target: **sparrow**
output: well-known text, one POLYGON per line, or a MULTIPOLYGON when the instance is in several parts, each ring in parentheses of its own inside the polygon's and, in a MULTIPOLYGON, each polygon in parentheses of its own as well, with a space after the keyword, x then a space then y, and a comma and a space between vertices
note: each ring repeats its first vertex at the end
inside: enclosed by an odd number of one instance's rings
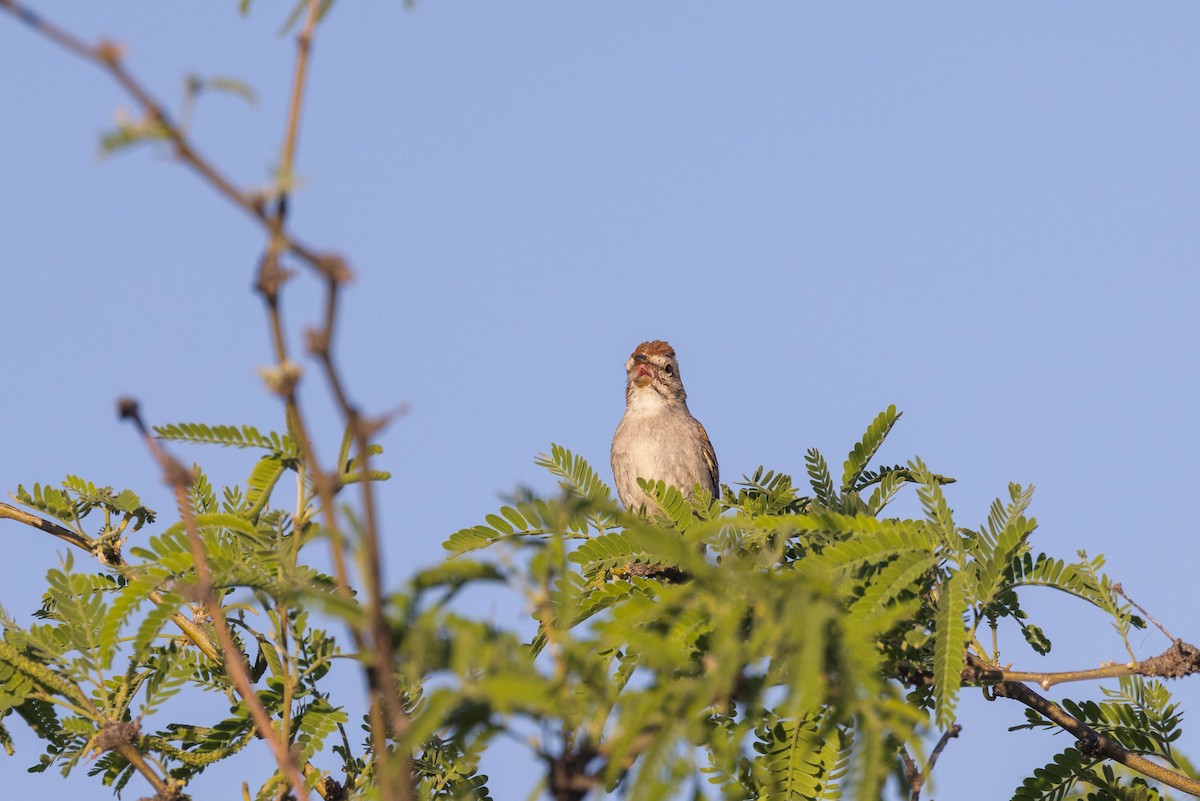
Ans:
POLYGON ((703 426, 689 411, 675 350, 666 341, 654 340, 640 343, 627 360, 626 408, 612 441, 611 461, 617 492, 623 504, 630 510, 657 510, 657 504, 638 486, 637 479, 661 480, 681 491, 685 497, 691 498, 697 485, 716 497, 719 492, 719 472, 715 451, 703 426))

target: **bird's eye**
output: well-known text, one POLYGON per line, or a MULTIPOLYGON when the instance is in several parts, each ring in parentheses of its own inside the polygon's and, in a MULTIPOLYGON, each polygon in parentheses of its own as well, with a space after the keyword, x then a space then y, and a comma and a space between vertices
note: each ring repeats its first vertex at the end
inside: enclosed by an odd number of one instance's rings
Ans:
POLYGON ((674 369, 671 364, 667 364, 664 368, 664 372, 668 375, 674 375, 674 369))

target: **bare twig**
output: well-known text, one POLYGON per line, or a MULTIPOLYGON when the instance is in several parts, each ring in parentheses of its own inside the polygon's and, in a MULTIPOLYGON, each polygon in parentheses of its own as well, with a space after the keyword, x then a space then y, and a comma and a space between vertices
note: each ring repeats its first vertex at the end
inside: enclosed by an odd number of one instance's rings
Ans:
MULTIPOLYGON (((401 702, 400 693, 395 681, 395 669, 390 628, 386 619, 383 595, 382 550, 380 545, 378 517, 373 487, 368 479, 360 482, 364 518, 361 534, 362 539, 365 587, 368 596, 369 632, 373 647, 373 688, 385 712, 389 729, 394 737, 403 738, 410 727, 409 718, 401 702)), ((328 349, 318 354, 342 413, 353 434, 361 463, 358 467, 365 476, 369 471, 369 435, 373 425, 363 419, 357 408, 349 401, 328 349)), ((398 783, 401 799, 410 800, 412 780, 410 759, 405 751, 400 756, 398 783)), ((336 291, 331 284, 330 296, 336 291)))
POLYGON ((180 795, 177 788, 162 777, 147 763, 142 754, 134 744, 140 733, 140 723, 136 721, 109 721, 102 726, 91 742, 91 747, 100 752, 113 751, 119 754, 146 778, 156 792, 156 798, 167 799, 178 799, 180 795))
POLYGON ((95 544, 92 540, 53 522, 48 521, 6 503, 0 502, 0 519, 11 519, 50 534, 68 543, 91 553, 95 544))
MULTIPOLYGON (((99 556, 96 542, 64 527, 4 503, 0 501, 0 517, 18 521, 52 535, 86 551, 95 556, 99 556)), ((201 627, 197 625, 181 612, 177 612, 172 615, 171 619, 187 638, 194 644, 211 660, 217 663, 222 661, 219 648, 211 640, 201 627)), ((129 567, 119 552, 106 552, 102 563, 122 573, 129 567)), ((146 596, 155 604, 162 604, 162 595, 157 591, 153 591, 146 596)))
MULTIPOLYGON (((389 759, 388 736, 403 738, 410 726, 394 677, 393 646, 383 607, 381 561, 374 496, 369 480, 362 482, 365 525, 363 530, 364 566, 368 613, 368 638, 354 625, 350 629, 365 666, 372 699, 370 705, 371 731, 381 798, 387 801, 397 798, 410 801, 413 794, 411 760, 406 751, 400 752, 398 777, 389 759)), ((297 55, 278 171, 281 183, 277 202, 270 221, 271 237, 260 265, 258 287, 266 303, 277 368, 282 371, 290 364, 279 308, 278 290, 287 273, 278 264, 286 241, 284 235, 291 178, 294 166, 308 66, 320 7, 319 0, 308 0, 305 21, 297 37, 297 55)), ((318 491, 331 540, 334 567, 339 593, 349 597, 349 581, 343 553, 345 546, 334 502, 338 464, 332 473, 321 470, 297 400, 293 381, 281 387, 288 415, 318 491)), ((325 329, 321 340, 325 346, 318 353, 343 416, 355 437, 364 472, 368 470, 368 437, 356 409, 349 403, 330 356, 328 344, 332 338, 339 290, 351 275, 339 258, 327 257, 322 261, 327 282, 325 329)))
MULTIPOLYGON (((1061 706, 1042 696, 1020 681, 1005 680, 992 685, 994 696, 1011 698, 1024 704, 1076 737, 1080 752, 1089 757, 1111 759, 1154 780, 1194 796, 1200 797, 1200 781, 1162 766, 1126 749, 1114 740, 1096 731, 1064 710, 1061 706)), ((985 672, 995 669, 978 657, 968 654, 969 666, 985 672)))
POLYGON ((920 770, 910 755, 905 747, 901 746, 899 753, 902 764, 904 777, 910 791, 910 801, 917 801, 923 781, 920 770))
MULTIPOLYGON (((274 224, 259 197, 241 190, 206 157, 202 154, 180 126, 172 120, 162 104, 123 66, 123 50, 119 44, 106 41, 90 45, 16 0, 0 0, 0 7, 51 41, 108 73, 138 105, 151 123, 163 133, 173 146, 176 157, 198 174, 222 196, 270 231, 274 224)), ((277 234, 286 250, 317 271, 326 274, 330 272, 331 259, 307 246, 291 235, 281 230, 277 234)))
MULTIPOLYGON (((123 67, 121 47, 107 42, 91 46, 31 11, 17 0, 0 0, 0 7, 57 44, 106 71, 138 104, 148 120, 172 143, 176 155, 224 197, 267 229, 270 239, 259 269, 258 288, 265 300, 276 364, 268 382, 284 400, 289 424, 318 492, 332 546, 334 571, 339 593, 348 598, 352 596, 343 550, 345 541, 333 501, 337 488, 337 472, 322 472, 294 393, 300 369, 290 360, 279 307, 279 290, 290 274, 279 262, 283 253, 290 253, 323 275, 328 280, 328 301, 323 340, 327 344, 332 336, 339 287, 350 279, 350 270, 339 257, 315 252, 287 232, 286 221, 303 98, 314 32, 321 7, 321 0, 308 0, 305 20, 297 39, 297 57, 278 173, 280 177, 274 205, 269 210, 260 197, 241 190, 200 153, 181 126, 172 121, 164 107, 123 67)), ((393 799, 391 770, 387 767, 387 735, 402 737, 410 725, 395 683, 390 632, 384 613, 377 516, 369 482, 363 482, 365 527, 363 535, 367 586, 370 642, 355 625, 350 630, 365 661, 372 694, 371 716, 382 799, 393 799)), ((366 470, 369 427, 349 403, 326 350, 322 362, 347 423, 351 426, 366 470)), ((155 452, 176 492, 191 538, 195 525, 186 502, 187 472, 159 451, 155 452)), ((226 645, 228 629, 215 598, 208 598, 223 648, 227 653, 231 679, 239 685, 240 659, 233 660, 226 645)), ((412 797, 411 762, 408 754, 400 754, 399 798, 406 801, 412 797)), ((202 593, 211 596, 212 589, 198 535, 193 543, 197 564, 197 579, 202 593)), ((278 754, 279 743, 262 731, 278 754)), ((156 445, 141 429, 152 452, 156 445)), ((245 699, 252 708, 256 699, 245 699)))
POLYGON ((950 740, 958 737, 962 730, 962 726, 958 724, 953 724, 942 736, 930 756, 927 764, 923 773, 922 784, 932 772, 938 759, 950 740))
POLYGON ((921 791, 932 772, 940 755, 950 740, 958 737, 961 732, 962 728, 959 724, 953 724, 941 737, 932 752, 923 770, 919 769, 905 748, 901 747, 900 754, 903 765, 904 775, 910 791, 910 801, 919 801, 921 791))
POLYGON ((1173 642, 1179 642, 1179 639, 1175 637, 1156 619, 1146 610, 1126 594, 1121 583, 1117 583, 1112 586, 1113 592, 1120 596, 1133 606, 1147 619, 1152 623, 1169 639, 1173 642))
POLYGON ((151 435, 141 417, 136 401, 126 398, 117 401, 120 418, 130 420, 137 429, 147 449, 159 464, 165 480, 172 489, 191 545, 196 575, 196 600, 204 606, 213 623, 224 654, 224 670, 250 713, 259 735, 268 743, 280 768, 298 799, 308 801, 309 795, 305 781, 284 737, 273 726, 265 708, 253 689, 244 655, 235 642, 220 602, 216 595, 203 542, 188 493, 192 480, 191 472, 165 450, 151 435))
POLYGON ((984 684, 1003 681, 1036 682, 1044 691, 1056 684, 1079 681, 1087 681, 1136 675, 1161 678, 1178 678, 1200 672, 1200 649, 1180 640, 1175 640, 1171 646, 1161 654, 1144 660, 1110 664, 1092 669, 1056 672, 1039 672, 1017 671, 1001 668, 976 658, 963 672, 963 680, 972 684, 984 684))

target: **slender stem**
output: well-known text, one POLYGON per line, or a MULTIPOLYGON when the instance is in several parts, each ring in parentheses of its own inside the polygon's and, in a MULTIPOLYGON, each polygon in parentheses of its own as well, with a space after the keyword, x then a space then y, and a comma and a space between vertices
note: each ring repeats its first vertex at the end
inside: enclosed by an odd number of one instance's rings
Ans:
MULTIPOLYGON (((147 119, 159 129, 173 145, 177 157, 200 176, 220 194, 258 223, 271 230, 273 223, 260 198, 241 190, 199 151, 181 127, 171 120, 164 107, 122 64, 122 48, 115 43, 105 42, 92 46, 43 17, 16 0, 0 0, 0 10, 6 11, 59 46, 107 72, 141 108, 147 119)), ((340 262, 316 251, 285 232, 279 231, 283 248, 319 272, 328 274, 339 269, 340 262)))
MULTIPOLYGON (((373 697, 371 704, 372 734, 381 799, 388 801, 396 797, 409 801, 413 794, 410 758, 402 754, 400 777, 394 777, 388 760, 387 732, 398 738, 408 731, 408 718, 402 706, 395 680, 390 630, 384 617, 381 584, 381 556, 378 544, 375 505, 369 482, 363 482, 365 578, 368 595, 369 630, 371 645, 369 649, 358 627, 351 627, 359 653, 372 659, 366 673, 373 697), (385 709, 387 726, 382 727, 378 707, 385 709)), ((319 0, 308 0, 305 21, 297 37, 297 56, 279 166, 280 181, 279 198, 270 222, 271 236, 261 268, 259 286, 267 302, 278 367, 282 369, 288 360, 278 301, 279 258, 285 242, 284 229, 288 207, 287 202, 298 141, 302 107, 313 38, 320 7, 319 0)), ((291 385, 284 394, 288 413, 312 470, 329 528, 339 592, 349 594, 343 542, 333 500, 338 464, 332 474, 320 470, 291 385)), ((333 379, 330 383, 348 425, 353 428, 366 471, 367 440, 355 412, 348 402, 325 349, 322 362, 333 379)), ((349 277, 338 261, 326 259, 323 263, 328 269, 325 342, 331 337, 338 287, 349 277)))
POLYGON ((299 132, 299 124, 313 37, 319 13, 319 0, 308 0, 305 22, 297 37, 297 57, 293 75, 290 100, 281 155, 280 168, 281 179, 284 183, 282 190, 285 194, 290 186, 291 178, 299 132))
POLYGON ((1169 639, 1175 643, 1179 640, 1167 630, 1164 625, 1152 616, 1149 612, 1136 602, 1124 591, 1122 583, 1113 584, 1111 590, 1119 596, 1123 598, 1134 607, 1147 619, 1152 623, 1169 639))
POLYGON ((962 730, 962 726, 958 724, 953 724, 948 730, 944 732, 930 756, 927 764, 923 773, 923 781, 927 779, 932 772, 938 759, 951 739, 957 738, 960 734, 962 730))
POLYGON ((55 523, 46 520, 3 502, 0 502, 0 519, 10 519, 38 529, 59 538, 68 543, 91 553, 93 552, 94 542, 89 538, 55 523))
MULTIPOLYGON (((364 517, 362 532, 364 575, 368 599, 369 628, 374 654, 372 675, 376 698, 382 705, 392 737, 403 738, 410 728, 410 719, 402 704, 395 678, 394 652, 390 628, 386 620, 382 570, 383 557, 380 543, 378 517, 372 482, 363 479, 360 483, 364 517)), ((369 425, 350 401, 335 366, 328 346, 335 312, 336 283, 331 280, 329 288, 330 302, 327 307, 326 336, 320 339, 322 346, 316 353, 345 420, 353 433, 361 462, 359 469, 365 477, 369 472, 369 425)), ((411 758, 407 750, 403 748, 399 754, 397 785, 401 801, 411 801, 414 793, 411 758)), ((377 766, 390 785, 393 777, 391 765, 382 762, 377 766)), ((385 801, 390 799, 381 783, 381 793, 385 801)), ((377 758, 387 757, 377 753, 377 758)))
POLYGON ((1036 683, 1044 690, 1061 683, 1098 680, 1102 679, 1133 675, 1137 673, 1135 661, 1129 663, 1108 665, 1097 668, 1071 671, 1049 672, 1038 672, 1003 670, 992 670, 980 675, 982 680, 1004 680, 1036 683))
POLYGON ((899 749, 899 753, 902 764, 904 776, 910 790, 909 801, 918 801, 923 780, 920 771, 908 752, 903 746, 899 749))
POLYGON ((186 468, 163 449, 150 433, 141 418, 136 402, 124 398, 119 404, 121 416, 133 422, 148 450, 159 464, 167 483, 173 489, 188 537, 195 566, 197 600, 203 604, 214 625, 224 656, 224 670, 250 713, 259 734, 268 744, 280 768, 298 799, 306 801, 310 798, 305 780, 287 744, 285 733, 276 731, 264 706, 253 689, 244 655, 235 642, 221 604, 216 595, 203 542, 188 493, 191 476, 186 468))
POLYGON ((1087 681, 1135 675, 1164 678, 1178 678, 1200 672, 1200 649, 1185 642, 1177 640, 1162 653, 1144 660, 1104 665, 1098 668, 1057 672, 1033 672, 1004 669, 973 656, 972 661, 963 672, 964 681, 975 684, 1003 681, 1036 682, 1044 691, 1056 684, 1078 681, 1087 681))
MULTIPOLYGON (((270 239, 260 268, 259 285, 267 303, 271 337, 282 382, 277 392, 284 398, 289 422, 317 489, 331 540, 335 575, 340 595, 352 597, 343 553, 345 540, 339 526, 334 501, 338 474, 321 472, 294 393, 299 371, 290 363, 277 292, 288 274, 279 265, 280 256, 287 251, 326 277, 330 283, 326 335, 331 331, 337 286, 349 280, 350 271, 339 257, 314 251, 286 232, 287 196, 294 165, 303 95, 314 31, 321 6, 320 0, 308 0, 305 22, 297 39, 298 51, 279 170, 281 185, 272 211, 268 211, 262 199, 241 190, 200 153, 181 126, 172 121, 162 105, 123 67, 121 47, 109 42, 92 47, 31 11, 16 0, 0 0, 0 7, 54 42, 107 72, 140 106, 147 119, 172 143, 177 158, 198 173, 216 191, 267 229, 270 239)), ((370 647, 356 626, 350 628, 363 659, 374 653, 374 663, 367 669, 373 696, 372 711, 382 704, 389 726, 372 726, 383 799, 391 799, 390 771, 386 769, 386 727, 396 737, 408 730, 408 720, 396 688, 389 631, 383 609, 376 514, 371 491, 364 481, 364 508, 365 514, 364 553, 368 574, 370 647)), ((209 606, 226 659, 226 668, 237 687, 249 690, 248 675, 213 592, 203 549, 187 499, 186 471, 163 455, 160 459, 176 492, 195 555, 199 591, 209 606)), ((297 783, 295 766, 279 752, 282 745, 261 724, 270 722, 252 692, 244 698, 262 735, 271 743, 296 792, 304 795, 303 782, 297 783)), ((367 436, 356 411, 346 412, 347 423, 353 425, 366 470, 367 436)), ((405 801, 412 798, 411 763, 407 753, 403 756, 399 797, 405 801)), ((330 363, 326 368, 344 411, 350 408, 330 363)), ((137 421, 152 451, 156 445, 137 421)))
MULTIPOLYGON (((55 523, 48 521, 0 501, 0 519, 6 518, 20 522, 52 535, 86 551, 94 556, 98 556, 93 541, 55 523)), ((207 658, 217 663, 222 661, 220 651, 200 626, 196 624, 179 611, 172 615, 171 619, 187 638, 201 650, 207 658)), ((128 565, 119 553, 104 553, 103 564, 120 572, 126 572, 128 565)), ((157 590, 149 593, 147 597, 157 605, 161 605, 164 599, 157 590)))
MULTIPOLYGON (((1039 694, 1025 684, 1011 680, 1004 680, 993 685, 992 690, 997 697, 1006 697, 1023 703, 1077 738, 1080 751, 1086 756, 1107 758, 1117 762, 1154 780, 1194 796, 1200 797, 1200 781, 1171 770, 1126 749, 1114 740, 1096 731, 1070 714, 1060 706, 1039 694)), ((984 671, 988 671, 993 668, 977 656, 968 655, 969 666, 984 671)))
MULTIPOLYGON (((286 242, 284 231, 288 194, 292 181, 296 144, 298 139, 300 115, 312 39, 318 16, 318 0, 309 0, 305 22, 297 38, 297 54, 279 169, 279 200, 270 226, 271 234, 265 265, 271 269, 277 269, 280 250, 286 242)), ((286 649, 288 618, 287 606, 280 605, 277 612, 284 673, 283 731, 287 731, 291 726, 290 711, 295 681, 286 649)), ((272 338, 276 344, 278 363, 282 365, 286 360, 286 347, 280 314, 276 313, 271 321, 276 330, 272 338)), ((277 296, 273 296, 277 312, 277 296)))
POLYGON ((932 752, 923 770, 919 769, 905 747, 900 747, 900 757, 902 762, 904 775, 910 791, 909 801, 919 801, 921 791, 935 767, 937 761, 950 739, 957 738, 961 732, 961 726, 955 723, 942 735, 932 752))
POLYGON ((144 759, 141 753, 132 743, 126 742, 115 746, 113 749, 136 769, 148 782, 156 792, 156 798, 167 799, 178 797, 173 790, 144 759))

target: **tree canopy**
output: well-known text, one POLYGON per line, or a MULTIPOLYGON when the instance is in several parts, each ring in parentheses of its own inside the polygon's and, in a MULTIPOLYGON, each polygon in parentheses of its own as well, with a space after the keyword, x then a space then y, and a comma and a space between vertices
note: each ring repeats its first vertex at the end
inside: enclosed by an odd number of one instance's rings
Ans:
POLYGON ((151 792, 158 801, 187 798, 191 779, 262 739, 276 760, 246 776, 248 798, 481 799, 492 797, 480 761, 499 742, 518 740, 546 795, 560 801, 619 792, 631 798, 806 799, 920 797, 940 754, 960 732, 959 699, 968 692, 1026 708, 1023 729, 1065 730, 1070 742, 1010 793, 1016 799, 1152 799, 1200 792, 1193 764, 1174 748, 1183 715, 1163 682, 1200 671, 1200 651, 1170 633, 1105 574, 1101 556, 1057 557, 1039 544, 1031 487, 1012 483, 969 525, 951 510, 942 488, 955 480, 915 456, 901 464, 879 464, 879 451, 902 414, 890 405, 847 441, 840 473, 814 448, 795 466, 760 467, 712 494, 643 480, 664 515, 624 511, 598 469, 564 445, 552 444, 536 463, 557 480, 558 493, 519 495, 470 528, 446 534, 444 561, 418 569, 403 586, 390 586, 382 571, 377 503, 390 478, 377 434, 390 420, 357 407, 331 347, 351 269, 341 257, 310 245, 292 230, 288 212, 309 48, 329 3, 306 0, 295 7, 296 64, 276 184, 266 193, 241 189, 202 154, 186 130, 127 68, 120 46, 85 42, 15 0, 0 0, 0 8, 52 43, 83 57, 125 89, 140 111, 105 139, 105 148, 160 144, 262 229, 265 242, 254 273, 276 360, 262 378, 279 403, 277 430, 263 431, 239 421, 152 422, 136 401, 122 398, 116 406, 173 492, 173 509, 147 509, 137 489, 100 486, 76 474, 15 487, 0 516, 72 545, 62 563, 47 570, 43 606, 29 619, 0 615, 0 744, 13 756, 11 727, 26 726, 47 746, 32 770, 85 771, 116 791, 151 792), (1118 662, 1070 671, 1037 670, 1053 643, 1023 605, 1025 593, 1049 589, 1106 615, 1127 649, 1118 662), (323 322, 305 333, 306 354, 317 366, 342 417, 341 446, 332 461, 316 457, 317 432, 296 388, 302 377, 281 316, 290 281, 315 282, 325 294, 323 322), (203 465, 179 458, 195 446, 237 448, 255 455, 241 482, 222 486, 203 465), (533 636, 498 625, 460 599, 476 591, 513 596, 530 611, 533 636), (1088 687, 1101 680, 1104 700, 1050 700, 1042 693, 1055 684, 1088 687), (172 704, 182 695, 210 699, 206 719, 177 718, 172 704), (1162 630, 1161 653, 1136 654, 1129 635, 1152 626, 1162 630), (902 492, 916 495, 920 516, 892 517, 890 505, 902 492), (1025 649, 1000 652, 1001 632, 1018 632, 1025 649))

